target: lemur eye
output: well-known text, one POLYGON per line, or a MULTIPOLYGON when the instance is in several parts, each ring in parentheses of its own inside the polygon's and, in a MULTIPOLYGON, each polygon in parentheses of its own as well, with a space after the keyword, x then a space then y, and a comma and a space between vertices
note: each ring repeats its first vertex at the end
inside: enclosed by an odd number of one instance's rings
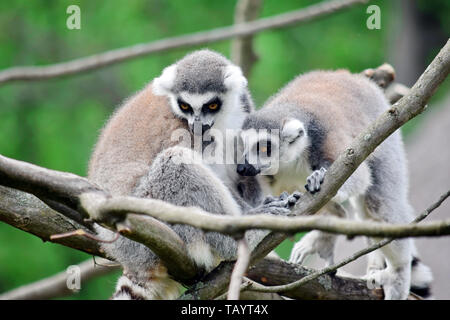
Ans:
POLYGON ((269 141, 268 140, 264 146, 260 146, 260 144, 258 141, 257 146, 257 153, 260 154, 265 154, 269 157, 271 157, 271 142, 269 141))
POLYGON ((215 97, 217 98, 212 99, 206 103, 202 105, 202 112, 208 113, 209 112, 214 113, 219 111, 221 107, 222 103, 222 102, 219 98, 215 97))
POLYGON ((177 100, 177 101, 180 109, 185 112, 187 111, 191 111, 192 110, 191 106, 187 103, 180 99, 177 100))

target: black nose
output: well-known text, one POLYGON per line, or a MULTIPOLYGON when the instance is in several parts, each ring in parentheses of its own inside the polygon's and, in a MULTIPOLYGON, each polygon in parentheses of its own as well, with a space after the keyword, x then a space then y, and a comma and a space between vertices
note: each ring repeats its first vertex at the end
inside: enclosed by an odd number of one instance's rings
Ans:
POLYGON ((237 173, 242 176, 255 176, 260 173, 260 169, 256 169, 253 165, 246 163, 244 164, 238 164, 237 169, 237 173))
POLYGON ((244 175, 245 171, 245 165, 243 164, 238 164, 237 169, 237 173, 240 175, 244 175))

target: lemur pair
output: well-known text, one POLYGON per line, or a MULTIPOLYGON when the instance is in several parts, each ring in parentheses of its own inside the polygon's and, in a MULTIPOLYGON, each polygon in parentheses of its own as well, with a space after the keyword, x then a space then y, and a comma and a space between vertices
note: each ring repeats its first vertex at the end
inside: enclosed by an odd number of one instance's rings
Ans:
MULTIPOLYGON (((211 213, 236 215, 263 212, 270 214, 286 214, 299 197, 297 193, 265 198, 265 186, 269 185, 274 195, 286 190, 292 192, 298 189, 307 181, 306 189, 310 192, 320 192, 320 184, 326 177, 326 169, 355 136, 389 106, 382 91, 367 78, 344 71, 328 72, 313 72, 296 78, 257 111, 253 111, 253 103, 247 88, 247 82, 240 69, 221 55, 208 50, 201 50, 190 54, 164 70, 162 74, 124 104, 107 123, 98 141, 89 166, 89 178, 115 195, 128 195, 161 199, 182 206, 198 206, 211 213), (195 150, 170 138, 176 129, 187 129, 193 136, 214 130, 241 129, 240 138, 244 143, 243 164, 211 165, 195 156, 195 150), (278 133, 265 137, 263 142, 257 132, 262 129, 269 130, 278 129, 278 133), (279 159, 279 170, 275 173, 271 172, 275 159, 279 159), (253 155, 256 162, 248 161, 253 155)), ((410 222, 411 209, 407 199, 407 176, 403 144, 398 131, 389 138, 364 162, 341 188, 333 201, 347 204, 361 218, 392 222, 410 222)), ((103 245, 105 252, 124 266, 124 275, 119 279, 113 299, 163 299, 176 298, 179 294, 179 285, 169 277, 165 267, 147 247, 121 236, 115 243, 103 245)), ((428 269, 418 261, 411 239, 395 241, 370 256, 368 275, 383 286, 386 299, 403 299, 407 297, 410 285, 425 290, 432 278, 428 269)), ((189 253, 197 266, 207 272, 224 260, 235 259, 236 243, 232 238, 217 233, 206 232, 184 225, 171 226, 187 244, 189 253)), ((314 231, 309 233, 295 246, 291 256, 291 262, 302 262, 307 254, 318 252, 331 262, 335 236, 314 231)), ((245 233, 252 246, 256 245, 265 234, 262 230, 245 233)), ((98 226, 98 234, 111 239, 111 231, 98 226)), ((220 153, 225 145, 213 141, 212 145, 220 153)))

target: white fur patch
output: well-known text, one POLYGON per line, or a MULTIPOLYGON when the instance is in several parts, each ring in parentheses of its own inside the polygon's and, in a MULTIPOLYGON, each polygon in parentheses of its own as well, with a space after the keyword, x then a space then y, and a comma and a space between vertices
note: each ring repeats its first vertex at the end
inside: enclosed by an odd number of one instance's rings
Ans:
POLYGON ((301 121, 297 119, 291 118, 292 119, 288 119, 284 122, 281 134, 283 139, 290 143, 294 141, 299 135, 306 134, 305 130, 304 125, 301 121))
POLYGON ((245 77, 243 76, 241 68, 237 66, 233 65, 228 65, 230 66, 225 67, 224 74, 224 85, 230 90, 239 90, 247 86, 247 81, 245 77))
POLYGON ((176 72, 177 68, 176 65, 172 65, 165 68, 160 76, 154 79, 152 87, 153 87, 153 93, 156 95, 166 95, 171 92, 170 91, 173 86, 174 81, 176 76, 176 72))
MULTIPOLYGON (((170 300, 178 298, 180 294, 180 285, 175 281, 171 279, 167 275, 165 277, 149 280, 145 287, 140 286, 131 281, 130 279, 125 276, 121 276, 118 281, 116 287, 116 292, 120 292, 121 288, 125 286, 130 288, 134 294, 142 297, 147 300, 170 300)), ((122 292, 114 296, 114 300, 130 300, 131 296, 125 292, 122 292)))
POLYGON ((213 269, 216 266, 217 262, 212 253, 210 247, 207 243, 200 241, 196 241, 187 245, 187 249, 189 254, 196 264, 203 267, 208 271, 213 269))

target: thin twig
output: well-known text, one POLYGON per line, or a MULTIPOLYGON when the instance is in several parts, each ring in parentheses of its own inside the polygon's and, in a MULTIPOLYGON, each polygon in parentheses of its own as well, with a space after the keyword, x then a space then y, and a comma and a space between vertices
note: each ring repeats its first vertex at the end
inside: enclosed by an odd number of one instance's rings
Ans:
POLYGON ((248 244, 246 239, 247 238, 243 237, 238 240, 238 244, 237 259, 233 270, 231 275, 230 282, 227 300, 239 300, 240 292, 240 287, 245 273, 249 265, 250 259, 250 252, 248 244))
POLYGON ((75 236, 83 236, 89 238, 98 242, 107 243, 112 243, 116 241, 120 236, 119 232, 115 232, 115 235, 113 239, 109 240, 105 240, 98 237, 93 234, 89 233, 82 229, 78 229, 73 231, 57 234, 51 235, 49 239, 53 240, 70 237, 75 236))

